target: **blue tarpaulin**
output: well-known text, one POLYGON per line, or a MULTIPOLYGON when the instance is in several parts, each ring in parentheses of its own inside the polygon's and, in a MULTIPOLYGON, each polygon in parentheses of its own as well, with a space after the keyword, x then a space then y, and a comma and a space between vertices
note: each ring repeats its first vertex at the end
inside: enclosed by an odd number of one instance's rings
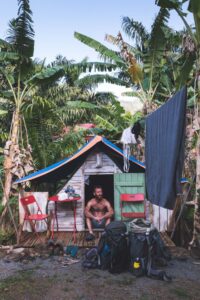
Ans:
POLYGON ((185 127, 186 121, 186 113, 187 91, 185 86, 169 100, 167 102, 146 118, 146 136, 145 143, 146 185, 148 200, 154 204, 164 208, 173 209, 177 194, 181 192, 180 178, 182 177, 182 173, 184 160, 185 127))

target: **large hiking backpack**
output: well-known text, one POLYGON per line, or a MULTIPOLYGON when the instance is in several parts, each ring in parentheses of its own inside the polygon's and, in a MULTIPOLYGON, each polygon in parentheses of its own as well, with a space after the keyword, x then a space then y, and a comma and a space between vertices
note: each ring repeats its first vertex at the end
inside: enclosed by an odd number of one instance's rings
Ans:
POLYGON ((129 263, 129 251, 127 243, 127 237, 126 233, 127 229, 125 224, 123 222, 119 221, 113 221, 105 227, 105 230, 102 235, 99 242, 98 247, 98 251, 100 259, 100 263, 101 269, 106 269, 110 271, 108 272, 115 273, 120 273, 128 269, 129 263))
POLYGON ((170 280, 169 276, 163 271, 157 269, 157 263, 161 261, 165 266, 170 258, 170 253, 166 248, 156 228, 152 226, 150 222, 140 219, 136 219, 129 223, 129 238, 130 260, 130 270, 135 276, 139 276, 146 275, 155 278, 165 280, 170 280))

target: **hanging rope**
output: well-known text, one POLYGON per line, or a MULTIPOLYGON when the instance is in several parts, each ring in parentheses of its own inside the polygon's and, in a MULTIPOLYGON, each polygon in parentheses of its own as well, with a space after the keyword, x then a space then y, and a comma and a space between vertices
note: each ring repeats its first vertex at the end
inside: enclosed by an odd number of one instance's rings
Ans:
POLYGON ((124 158, 123 156, 124 161, 124 165, 123 168, 124 172, 127 172, 125 173, 129 172, 130 167, 130 163, 129 159, 131 154, 130 145, 128 144, 123 144, 123 152, 124 158))

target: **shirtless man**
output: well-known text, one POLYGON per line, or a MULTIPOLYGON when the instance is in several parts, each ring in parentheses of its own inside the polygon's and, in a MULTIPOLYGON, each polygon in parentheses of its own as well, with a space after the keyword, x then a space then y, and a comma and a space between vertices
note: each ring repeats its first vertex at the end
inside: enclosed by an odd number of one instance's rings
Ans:
POLYGON ((93 228, 103 228, 110 223, 112 217, 114 212, 109 202, 104 198, 103 197, 103 191, 101 186, 95 186, 93 192, 94 198, 91 199, 87 204, 87 205, 85 209, 85 213, 87 226, 89 230, 89 234, 86 239, 89 240, 93 240, 95 237, 93 233, 93 228))

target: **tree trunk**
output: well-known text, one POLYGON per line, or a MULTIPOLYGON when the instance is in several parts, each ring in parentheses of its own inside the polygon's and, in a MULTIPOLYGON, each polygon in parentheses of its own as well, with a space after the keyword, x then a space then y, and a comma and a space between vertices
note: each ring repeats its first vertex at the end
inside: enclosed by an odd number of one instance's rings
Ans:
POLYGON ((197 160, 196 165, 196 189, 195 202, 194 221, 193 239, 192 240, 191 245, 195 247, 200 247, 200 135, 199 133, 196 149, 197 160))
POLYGON ((13 113, 13 117, 11 126, 10 143, 4 151, 5 156, 4 161, 4 172, 5 176, 4 185, 4 191, 2 201, 2 205, 6 206, 7 201, 9 200, 11 189, 13 176, 12 172, 13 162, 14 164, 15 147, 18 143, 18 139, 19 127, 20 117, 19 110, 17 110, 13 113))

